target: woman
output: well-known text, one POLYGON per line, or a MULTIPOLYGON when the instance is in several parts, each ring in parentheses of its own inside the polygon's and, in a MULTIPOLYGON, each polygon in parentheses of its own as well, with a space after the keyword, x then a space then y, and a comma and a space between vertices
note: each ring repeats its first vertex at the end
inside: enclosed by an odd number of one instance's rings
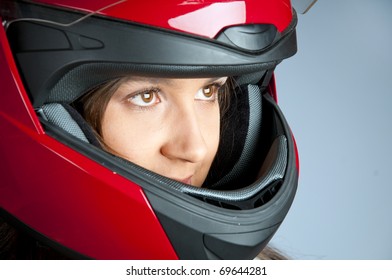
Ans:
MULTIPOLYGON (((81 11, 95 9, 93 1, 76 4, 64 0, 59 7, 45 0, 46 5, 6 1, 1 8, 6 34, 2 30, 2 82, 8 89, 2 95, 8 106, 0 108, 4 119, 4 127, 9 127, 0 147, 15 147, 19 149, 2 149, 8 171, 1 174, 5 187, 0 190, 1 213, 8 221, 44 244, 57 250, 68 257, 108 259, 253 259, 267 244, 283 220, 294 197, 298 176, 297 156, 291 132, 275 101, 273 71, 278 62, 296 53, 295 28, 296 18, 289 1, 282 0, 272 7, 267 1, 220 2, 168 1, 150 11, 150 2, 120 1, 81 18, 81 11), (17 170, 24 170, 24 176, 15 176, 17 170)), ((5 225, 2 240, 16 238, 13 230, 5 225)))
POLYGON ((220 127, 220 113, 218 101, 221 89, 225 84, 228 77, 207 79, 149 79, 145 77, 130 77, 121 79, 113 84, 111 88, 106 87, 92 92, 84 97, 83 114, 107 149, 124 158, 156 173, 190 185, 201 187, 206 178, 218 148, 220 127))

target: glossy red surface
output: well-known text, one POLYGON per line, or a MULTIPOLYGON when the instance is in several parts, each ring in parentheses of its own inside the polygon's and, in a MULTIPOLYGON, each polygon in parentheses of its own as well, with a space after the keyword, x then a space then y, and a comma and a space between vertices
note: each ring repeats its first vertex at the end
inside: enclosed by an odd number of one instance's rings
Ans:
POLYGON ((251 0, 243 1, 221 0, 216 1, 206 0, 151 0, 135 1, 127 0, 123 1, 111 0, 103 0, 99 1, 91 0, 82 1, 76 0, 38 0, 37 2, 52 4, 63 7, 80 10, 87 12, 94 12, 100 10, 99 14, 110 16, 116 18, 173 30, 181 31, 211 38, 215 37, 222 29, 228 26, 244 24, 265 23, 274 24, 280 32, 285 29, 290 23, 292 16, 292 12, 290 0, 251 0))
POLYGON ((50 137, 44 133, 24 90, 9 48, 3 28, 0 28, 0 128, 1 132, 0 143, 1 166, 0 171, 0 206, 28 226, 66 247, 92 258, 101 259, 177 259, 175 253, 140 187, 50 137))
MULTIPOLYGON (((30 227, 66 247, 92 258, 101 259, 177 259, 176 255, 159 222, 140 187, 45 134, 30 103, 19 75, 5 36, 4 30, 0 27, 0 128, 2 132, 0 139, 0 206, 30 227)), ((116 5, 101 11, 100 14, 174 30, 178 30, 212 38, 225 26, 247 23, 271 23, 276 25, 280 31, 286 28, 292 17, 289 0, 272 1, 266 0, 238 1, 166 0, 158 9, 154 4, 159 1, 121 1, 116 5)), ((43 3, 53 3, 57 5, 92 12, 115 2, 106 0, 99 1, 59 0, 39 0, 43 3)), ((270 87, 276 100, 276 94, 274 80, 270 87)))

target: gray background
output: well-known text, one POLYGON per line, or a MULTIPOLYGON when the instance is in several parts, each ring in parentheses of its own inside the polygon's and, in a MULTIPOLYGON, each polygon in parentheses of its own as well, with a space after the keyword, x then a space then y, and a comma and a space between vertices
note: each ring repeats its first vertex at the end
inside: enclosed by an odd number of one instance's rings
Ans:
POLYGON ((392 164, 392 124, 392 0, 319 0, 307 14, 299 15, 298 34, 299 51, 296 56, 284 61, 278 67, 276 74, 279 102, 297 139, 301 166, 299 187, 295 201, 285 221, 271 243, 294 259, 392 259, 392 190, 391 186, 392 164))

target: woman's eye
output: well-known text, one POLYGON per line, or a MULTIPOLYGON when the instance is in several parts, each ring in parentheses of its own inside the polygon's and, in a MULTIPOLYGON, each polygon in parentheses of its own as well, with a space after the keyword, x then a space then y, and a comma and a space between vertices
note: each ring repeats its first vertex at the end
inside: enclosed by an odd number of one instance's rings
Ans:
POLYGON ((159 91, 157 90, 150 90, 148 91, 136 94, 129 98, 128 101, 132 103, 134 105, 142 107, 152 106, 158 103, 160 103, 160 100, 158 94, 159 91))
POLYGON ((221 86, 220 85, 212 84, 202 88, 196 93, 195 98, 195 99, 199 100, 210 101, 215 101, 218 93, 221 86))

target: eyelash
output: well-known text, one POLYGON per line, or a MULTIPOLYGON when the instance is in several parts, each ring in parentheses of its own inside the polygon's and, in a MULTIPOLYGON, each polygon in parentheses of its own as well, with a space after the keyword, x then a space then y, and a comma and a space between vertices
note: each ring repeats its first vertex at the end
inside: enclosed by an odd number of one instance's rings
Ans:
POLYGON ((209 101, 213 102, 217 100, 218 99, 217 96, 219 94, 222 92, 222 89, 224 85, 224 83, 212 83, 214 84, 210 84, 206 86, 201 89, 202 90, 209 87, 213 87, 214 88, 214 92, 215 98, 211 100, 206 100, 204 101, 209 101))
MULTIPOLYGON (((141 110, 148 110, 153 109, 153 105, 161 102, 159 95, 161 91, 159 88, 155 87, 150 87, 152 88, 147 88, 131 94, 126 98, 126 101, 130 103, 133 106, 141 110), (133 99, 146 94, 154 94, 153 98, 158 98, 158 102, 155 103, 150 105, 144 105, 146 106, 134 104, 132 101, 133 99)), ((223 87, 225 83, 220 83, 216 82, 218 83, 214 83, 204 86, 201 90, 208 87, 212 87, 214 88, 214 92, 215 98, 210 100, 205 100, 199 99, 199 101, 208 102, 214 102, 218 100, 217 95, 222 92, 222 87, 223 87)))
POLYGON ((158 98, 159 100, 160 101, 156 103, 160 103, 161 101, 158 95, 161 92, 159 88, 154 87, 150 88, 147 88, 136 92, 129 95, 126 99, 126 101, 130 103, 133 107, 134 106, 139 109, 144 110, 152 109, 153 106, 149 105, 141 106, 143 105, 138 105, 133 103, 132 100, 143 95, 148 94, 153 94, 153 98, 158 98))

